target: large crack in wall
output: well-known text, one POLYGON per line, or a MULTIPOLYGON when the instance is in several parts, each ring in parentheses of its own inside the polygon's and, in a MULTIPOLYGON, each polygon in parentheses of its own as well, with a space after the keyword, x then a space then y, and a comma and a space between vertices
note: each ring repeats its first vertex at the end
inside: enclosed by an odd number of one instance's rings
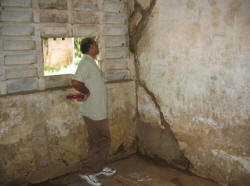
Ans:
POLYGON ((137 81, 139 82, 139 86, 143 87, 143 88, 150 97, 158 111, 160 116, 161 124, 164 128, 165 129, 169 132, 172 133, 169 122, 167 121, 166 120, 164 116, 162 110, 161 112, 161 108, 153 92, 148 89, 145 83, 144 84, 141 80, 137 81))
POLYGON ((134 53, 136 54, 136 46, 138 42, 142 36, 142 33, 146 26, 148 22, 149 17, 151 14, 155 5, 157 0, 151 0, 150 3, 149 7, 145 9, 142 8, 140 4, 136 1, 134 5, 134 10, 132 14, 129 19, 130 24, 132 21, 132 19, 136 19, 136 14, 139 13, 142 15, 142 16, 139 22, 136 26, 134 31, 131 34, 131 24, 129 25, 130 29, 130 34, 129 32, 130 40, 130 50, 134 53))
POLYGON ((179 152, 183 151, 181 157, 187 157, 190 162, 189 172, 212 179, 219 183, 230 185, 243 185, 250 182, 245 179, 249 174, 249 152, 248 127, 247 123, 249 116, 247 108, 248 100, 246 87, 249 74, 246 70, 246 66, 249 56, 246 50, 250 46, 247 37, 249 26, 247 22, 249 15, 247 9, 250 3, 234 1, 217 3, 208 1, 197 3, 191 1, 143 0, 135 0, 134 5, 134 10, 130 18, 130 49, 134 54, 136 76, 137 114, 137 126, 138 150, 143 154, 154 158, 158 156, 168 162, 172 162, 173 149, 179 152), (216 20, 211 10, 218 11, 216 20), (236 38, 232 44, 231 37, 236 38), (243 50, 237 50, 239 45, 243 50), (234 18, 242 20, 238 22, 234 18))
POLYGON ((140 79, 140 61, 138 60, 137 45, 139 41, 143 36, 143 32, 147 25, 157 0, 151 0, 149 5, 143 8, 141 5, 142 1, 135 1, 132 14, 129 19, 130 24, 129 25, 130 46, 130 50, 134 55, 135 66, 136 76, 136 99, 137 121, 138 148, 139 152, 152 157, 165 160, 166 162, 175 166, 182 169, 188 170, 190 165, 189 160, 185 157, 183 153, 180 149, 177 140, 174 135, 170 127, 169 122, 165 118, 161 109, 160 105, 157 101, 157 99, 153 92, 148 88, 145 82, 140 79), (138 88, 141 87, 145 90, 146 94, 150 97, 155 107, 159 113, 160 121, 162 128, 158 127, 158 129, 150 126, 151 124, 144 121, 140 116, 138 109, 138 88), (152 132, 156 136, 160 136, 156 142, 159 144, 154 144, 149 142, 152 136, 152 132), (162 136, 169 136, 166 138, 163 138, 162 136), (161 141, 164 139, 167 141, 161 141), (146 133, 149 131, 150 134, 146 133), (166 145, 163 144, 170 143, 166 145))

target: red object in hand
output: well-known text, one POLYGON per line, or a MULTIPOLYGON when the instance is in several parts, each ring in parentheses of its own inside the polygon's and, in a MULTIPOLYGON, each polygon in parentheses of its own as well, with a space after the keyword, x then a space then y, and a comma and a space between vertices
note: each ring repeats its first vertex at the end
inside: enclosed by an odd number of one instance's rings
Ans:
POLYGON ((70 94, 65 97, 68 99, 75 99, 82 98, 82 100, 85 96, 82 94, 70 94))

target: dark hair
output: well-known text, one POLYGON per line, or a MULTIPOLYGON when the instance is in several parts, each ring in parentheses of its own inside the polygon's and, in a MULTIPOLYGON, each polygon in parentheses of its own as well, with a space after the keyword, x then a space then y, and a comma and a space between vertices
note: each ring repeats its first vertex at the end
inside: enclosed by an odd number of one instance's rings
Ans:
POLYGON ((89 53, 88 52, 90 48, 90 45, 96 42, 93 38, 86 38, 82 39, 82 40, 80 44, 80 49, 83 54, 89 53))

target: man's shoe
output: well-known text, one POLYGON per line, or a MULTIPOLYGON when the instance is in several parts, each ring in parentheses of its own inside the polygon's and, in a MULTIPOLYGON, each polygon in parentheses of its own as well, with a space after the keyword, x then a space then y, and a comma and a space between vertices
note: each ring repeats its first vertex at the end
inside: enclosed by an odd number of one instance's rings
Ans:
POLYGON ((85 180, 91 185, 96 186, 100 186, 103 184, 100 183, 96 177, 97 176, 91 175, 83 175, 79 174, 80 177, 85 180))
POLYGON ((96 176, 103 175, 107 176, 111 176, 115 174, 116 172, 116 170, 111 168, 105 167, 103 170, 96 174, 96 176))

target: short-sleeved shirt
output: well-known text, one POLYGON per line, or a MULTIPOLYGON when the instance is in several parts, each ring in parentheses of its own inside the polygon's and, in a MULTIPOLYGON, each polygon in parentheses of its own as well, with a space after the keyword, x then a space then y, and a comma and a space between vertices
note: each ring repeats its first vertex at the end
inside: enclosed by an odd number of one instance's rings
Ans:
POLYGON ((107 93, 106 89, 105 84, 100 71, 97 65, 95 60, 90 56, 85 54, 79 64, 75 74, 74 73, 73 79, 84 83, 87 88, 89 89, 90 95, 86 101, 82 102, 78 102, 80 107, 80 111, 81 115, 85 116, 93 120, 102 120, 107 118, 107 93))

